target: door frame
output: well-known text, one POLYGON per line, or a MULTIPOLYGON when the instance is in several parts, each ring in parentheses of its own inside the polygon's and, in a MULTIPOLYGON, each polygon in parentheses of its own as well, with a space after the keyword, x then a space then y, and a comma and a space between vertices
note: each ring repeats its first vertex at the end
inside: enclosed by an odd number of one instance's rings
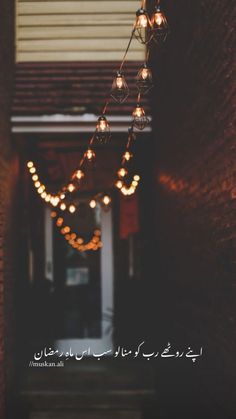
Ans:
MULTIPOLYGON (((106 351, 110 354, 114 354, 113 331, 114 297, 114 265, 113 242, 113 236, 112 207, 110 207, 109 211, 106 211, 101 208, 101 222, 102 240, 103 246, 100 251, 101 257, 101 312, 102 320, 101 329, 102 333, 101 338, 91 339, 93 338, 77 339, 59 339, 54 342, 55 348, 64 353, 71 351, 74 354, 82 354, 83 351, 90 349, 90 354, 95 353, 102 353, 106 351)), ((54 282, 53 261, 53 221, 50 214, 51 210, 48 206, 45 210, 45 276, 54 282)))

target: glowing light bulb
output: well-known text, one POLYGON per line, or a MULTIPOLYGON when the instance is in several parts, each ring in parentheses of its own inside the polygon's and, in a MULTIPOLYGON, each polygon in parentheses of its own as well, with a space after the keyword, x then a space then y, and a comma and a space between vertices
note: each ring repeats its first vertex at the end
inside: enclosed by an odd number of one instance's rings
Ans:
POLYGON ((149 73, 147 68, 143 68, 142 71, 141 75, 143 80, 146 80, 148 77, 149 73))
POLYGON ((60 198, 61 200, 65 199, 65 194, 63 193, 60 194, 60 198))
POLYGON ((50 215, 51 215, 52 218, 54 218, 58 215, 57 214, 55 211, 52 211, 50 215))
POLYGON ((37 192, 40 194, 42 194, 43 193, 45 188, 44 189, 42 185, 38 188, 37 192))
POLYGON ((117 75, 116 80, 116 85, 118 89, 121 89, 123 86, 123 80, 122 75, 118 74, 120 75, 117 75))
POLYGON ((128 173, 126 169, 124 168, 120 168, 118 172, 118 176, 121 177, 125 177, 127 174, 128 173))
POLYGON ((39 188, 41 185, 42 184, 38 181, 37 180, 34 184, 36 188, 39 188))
POLYGON ((153 81, 152 72, 150 68, 148 67, 147 63, 144 63, 144 64, 138 72, 136 80, 137 86, 141 94, 146 94, 153 86, 153 81))
POLYGON ((94 231, 94 235, 97 236, 101 236, 101 230, 97 229, 94 231))
POLYGON ((66 204, 65 203, 61 203, 60 208, 63 212, 64 211, 66 210, 66 204))
POLYGON ((41 195, 42 199, 45 199, 47 195, 46 192, 43 192, 41 195))
POLYGON ((123 186, 123 182, 120 180, 119 179, 116 183, 116 187, 119 189, 121 189, 123 186))
POLYGON ((134 34, 136 38, 140 43, 145 44, 149 43, 151 39, 152 35, 151 30, 151 24, 148 15, 147 11, 142 8, 137 10, 136 15, 136 20, 134 28, 134 34))
POLYGON ((45 198, 45 201, 48 202, 50 201, 51 196, 47 194, 45 198))
POLYGON ((110 127, 108 122, 105 116, 100 116, 102 117, 99 117, 96 129, 96 136, 101 142, 105 142, 109 140, 110 138, 110 127))
POLYGON ((91 200, 89 204, 92 209, 96 207, 96 205, 97 205, 95 200, 93 200, 95 199, 91 200))
POLYGON ((58 227, 62 226, 63 222, 64 221, 62 217, 59 217, 57 220, 56 224, 58 225, 56 226, 60 226, 58 227))
POLYGON ((157 5, 155 9, 154 13, 151 19, 151 22, 154 39, 157 43, 158 41, 163 42, 164 42, 169 32, 169 28, 167 20, 165 15, 162 11, 160 5, 157 5))
POLYGON ((127 98, 129 94, 129 89, 124 76, 120 71, 118 71, 113 81, 111 93, 111 97, 117 102, 119 103, 123 103, 127 98))
POLYGON ((85 176, 83 171, 79 169, 79 170, 76 171, 74 177, 75 177, 79 180, 80 180, 85 176))
POLYGON ((70 183, 67 188, 70 193, 71 191, 71 193, 75 190, 75 186, 71 183, 70 183))
POLYGON ((31 167, 29 170, 30 173, 32 174, 36 173, 36 168, 35 167, 31 167))
POLYGON ((133 116, 138 118, 142 117, 143 113, 143 108, 139 105, 137 105, 133 113, 133 116))
POLYGON ((38 181, 38 175, 36 174, 35 173, 32 177, 32 179, 34 182, 38 181))
POLYGON ((90 148, 89 147, 85 154, 85 158, 86 157, 88 161, 92 161, 95 157, 95 152, 90 148))
POLYGON ((75 204, 74 206, 72 203, 69 207, 69 211, 70 213, 74 213, 76 210, 75 204))
POLYGON ((134 177, 134 181, 139 181, 140 180, 140 176, 139 175, 135 175, 134 177))
POLYGON ((50 200, 51 204, 55 207, 57 206, 59 202, 59 198, 56 196, 52 196, 50 200))
POLYGON ((142 106, 138 103, 136 107, 133 112, 133 123, 136 128, 140 130, 142 130, 146 127, 149 122, 149 119, 146 117, 145 112, 142 106))
POLYGON ((32 161, 29 161, 27 164, 28 169, 29 168, 32 168, 34 165, 32 161))
POLYGON ((128 161, 133 157, 132 153, 131 153, 128 151, 126 151, 123 156, 123 160, 124 158, 127 162, 128 161))
POLYGON ((105 205, 109 205, 111 201, 111 198, 107 195, 106 194, 103 198, 103 202, 105 205))
POLYGON ((147 28, 148 23, 147 16, 144 14, 140 14, 142 15, 138 16, 138 20, 137 23, 140 27, 145 28, 147 28))

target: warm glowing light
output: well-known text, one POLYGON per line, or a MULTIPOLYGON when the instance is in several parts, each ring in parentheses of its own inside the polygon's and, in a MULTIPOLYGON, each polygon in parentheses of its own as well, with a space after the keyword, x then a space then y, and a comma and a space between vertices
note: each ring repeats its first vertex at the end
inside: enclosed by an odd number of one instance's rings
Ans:
POLYGON ((146 117, 145 112, 142 106, 138 103, 136 107, 133 112, 133 123, 136 128, 140 130, 142 130, 146 127, 149 122, 149 119, 146 117))
POLYGON ((75 190, 75 186, 71 183, 70 183, 67 188, 70 193, 71 191, 71 193, 75 190))
POLYGON ((37 192, 40 194, 42 194, 44 192, 45 188, 45 187, 46 186, 42 185, 38 188, 37 192))
POLYGON ((118 172, 118 176, 123 178, 124 177, 126 176, 128 172, 127 171, 125 168, 120 168, 118 172))
POLYGON ((140 180, 140 176, 139 175, 135 175, 134 177, 134 181, 139 181, 140 180))
POLYGON ((74 177, 75 177, 79 180, 81 180, 85 175, 83 171, 79 169, 80 170, 78 170, 75 172, 74 177))
POLYGON ((72 233, 71 235, 71 239, 74 240, 76 239, 76 233, 72 233))
POLYGON ((66 204, 65 203, 61 203, 60 208, 63 212, 64 211, 66 210, 66 204))
POLYGON ((45 199, 47 195, 48 194, 44 191, 41 195, 42 199, 45 199))
POLYGON ((79 245, 83 244, 84 240, 82 238, 78 238, 77 241, 77 242, 79 245))
POLYGON ((136 13, 136 20, 134 30, 134 34, 136 38, 140 43, 145 44, 149 43, 151 39, 152 35, 151 30, 151 24, 148 15, 147 11, 145 9, 141 8, 136 13))
POLYGON ((92 161, 95 157, 95 152, 90 148, 89 147, 85 154, 85 158, 86 157, 88 161, 92 161))
POLYGON ((147 63, 144 63, 143 67, 139 70, 136 80, 137 86, 141 94, 146 94, 153 86, 153 81, 152 72, 150 68, 148 67, 147 63))
POLYGON ((58 215, 57 214, 55 211, 52 211, 50 215, 51 215, 52 218, 54 218, 58 215))
POLYGON ((119 74, 118 76, 117 74, 116 81, 116 85, 118 89, 121 89, 123 86, 123 79, 121 74, 119 74))
POLYGON ((51 197, 48 193, 45 198, 46 203, 47 202, 50 202, 51 197))
POLYGON ((50 200, 50 202, 55 208, 57 206, 59 202, 59 198, 56 196, 54 197, 53 195, 50 200))
POLYGON ((148 24, 148 20, 147 16, 143 10, 143 13, 139 14, 137 18, 136 26, 138 26, 142 28, 147 28, 148 24))
POLYGON ((160 41, 164 42, 169 32, 169 29, 167 20, 165 15, 162 11, 160 5, 156 6, 155 11, 151 19, 151 22, 154 39, 156 42, 160 41))
POLYGON ((32 174, 36 173, 36 168, 35 167, 31 167, 29 170, 30 173, 32 174))
POLYGON ((100 116, 102 117, 99 117, 96 129, 96 136, 99 141, 104 142, 108 141, 110 138, 110 127, 108 122, 105 116, 100 116))
POLYGON ((69 226, 65 226, 64 231, 65 229, 65 233, 70 233, 70 229, 71 230, 69 226))
POLYGON ((36 188, 39 188, 41 185, 42 184, 38 181, 37 180, 34 184, 36 188))
POLYGON ((62 217, 59 217, 57 220, 56 224, 58 225, 56 226, 60 226, 58 227, 62 226, 63 222, 64 221, 62 217))
POLYGON ((38 175, 36 174, 35 173, 32 177, 32 180, 35 181, 33 182, 38 181, 38 175))
POLYGON ((69 211, 70 213, 74 213, 76 210, 75 204, 74 206, 72 203, 69 207, 69 211))
POLYGON ((107 121, 105 117, 101 117, 100 119, 99 117, 99 123, 98 127, 100 131, 104 132, 106 130, 107 126, 107 121))
POLYGON ((63 193, 60 194, 60 198, 61 200, 65 199, 65 194, 63 193))
POLYGON ((154 19, 157 26, 161 26, 162 25, 164 21, 164 17, 162 13, 160 12, 156 12, 154 16, 154 19))
POLYGON ((123 103, 127 98, 129 94, 129 89, 124 76, 122 72, 118 71, 113 81, 112 86, 111 92, 111 96, 115 101, 119 103, 123 103))
POLYGON ((116 187, 119 189, 121 189, 123 185, 123 182, 120 180, 119 179, 116 183, 116 187))
POLYGON ((94 235, 97 236, 101 236, 101 230, 97 229, 94 231, 94 235))
POLYGON ((106 194, 103 198, 103 202, 105 205, 109 205, 111 201, 111 198, 107 195, 106 194))
POLYGON ((129 161, 133 156, 133 154, 128 151, 126 151, 123 156, 123 159, 127 161, 129 161))
POLYGON ((29 168, 32 168, 34 165, 32 161, 29 161, 27 164, 28 169, 29 168))
POLYGON ((142 107, 138 104, 134 110, 133 112, 133 116, 134 118, 138 118, 142 117, 144 112, 142 107))
POLYGON ((141 74, 142 79, 145 80, 148 78, 148 73, 149 75, 148 70, 147 68, 143 68, 141 74))
POLYGON ((92 209, 95 208, 97 204, 95 200, 93 200, 95 199, 91 200, 89 204, 92 209))

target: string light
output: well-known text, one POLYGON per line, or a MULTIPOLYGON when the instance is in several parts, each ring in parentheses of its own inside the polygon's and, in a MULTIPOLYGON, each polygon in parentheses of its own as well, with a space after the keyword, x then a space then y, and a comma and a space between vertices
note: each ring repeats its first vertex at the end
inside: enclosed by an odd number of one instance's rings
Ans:
MULTIPOLYGON (((151 21, 146 10, 146 1, 143 0, 140 8, 136 13, 136 18, 133 30, 120 67, 113 81, 110 96, 119 103, 125 102, 129 94, 129 89, 122 71, 125 60, 134 35, 137 40, 143 44, 147 44, 153 39, 157 42, 165 40, 169 30, 167 19, 160 6, 160 0, 158 0, 151 21)), ((76 206, 72 203, 62 202, 66 197, 68 192, 73 193, 78 187, 77 183, 73 183, 73 179, 81 180, 85 175, 81 168, 86 159, 90 163, 95 157, 95 152, 91 147, 95 138, 104 143, 110 139, 110 127, 105 115, 109 99, 106 103, 97 122, 95 132, 89 142, 89 146, 82 158, 78 169, 71 177, 69 184, 56 194, 52 195, 47 192, 45 186, 40 182, 33 162, 29 161, 27 165, 36 189, 43 200, 55 207, 59 206, 61 211, 68 209, 72 215, 76 210, 76 206)), ((140 96, 148 92, 153 85, 153 79, 151 70, 148 66, 149 51, 147 51, 146 61, 139 71, 136 78, 136 82, 139 92, 138 103, 132 114, 133 118, 131 132, 126 149, 122 157, 122 162, 121 167, 118 172, 118 179, 114 185, 125 195, 130 195, 134 193, 139 183, 140 178, 138 174, 134 176, 130 186, 126 185, 124 179, 128 174, 127 170, 123 165, 128 163, 132 159, 133 155, 130 151, 130 142, 133 138, 133 126, 142 131, 149 122, 144 110, 140 103, 140 96)), ((69 234, 71 229, 67 226, 61 230, 66 233, 68 242, 72 243, 73 247, 80 246, 85 246, 79 237, 77 243, 73 242, 76 236, 69 234)), ((101 203, 108 207, 111 201, 110 196, 106 195, 101 198, 101 203)), ((96 239, 87 246, 91 246, 95 243, 98 248, 103 245, 96 239)), ((89 203, 91 208, 95 208, 97 204, 96 200, 92 199, 89 203)))
POLYGON ((94 209, 96 206, 97 205, 96 200, 92 199, 89 204, 92 209, 94 209))
POLYGON ((69 211, 72 215, 76 210, 76 208, 74 204, 71 204, 69 207, 69 211))
POLYGON ((55 212, 52 214, 51 212, 51 217, 56 219, 56 226, 61 229, 60 230, 61 233, 69 245, 75 249, 81 252, 87 251, 90 250, 94 250, 92 251, 99 250, 103 245, 103 244, 101 240, 101 232, 99 229, 95 229, 93 233, 93 235, 91 239, 88 243, 85 243, 83 238, 79 236, 75 232, 71 232, 71 230, 69 226, 63 226, 64 221, 62 217, 55 218, 57 217, 57 213, 55 212))
POLYGON ((147 44, 151 41, 152 37, 151 23, 147 12, 144 8, 141 8, 137 10, 136 15, 136 21, 134 27, 134 34, 136 38, 139 42, 143 44, 147 44))
POLYGON ((60 205, 60 209, 63 211, 67 210, 66 209, 66 204, 65 203, 61 203, 60 205))
POLYGON ((80 180, 85 176, 84 172, 80 169, 78 170, 74 173, 73 178, 77 178, 75 179, 80 180))
POLYGON ((73 183, 69 183, 68 187, 67 185, 67 190, 71 193, 75 191, 75 185, 73 183))
POLYGON ((119 71, 118 70, 116 77, 115 77, 112 85, 111 96, 115 101, 119 103, 123 103, 127 98, 129 94, 129 89, 127 84, 123 73, 119 71))
POLYGON ((139 92, 143 94, 143 95, 147 93, 153 86, 153 79, 151 70, 148 66, 147 63, 144 63, 144 64, 140 69, 137 75, 137 80, 136 82, 139 92))
POLYGON ((126 176, 128 172, 127 169, 126 169, 122 167, 123 168, 120 168, 118 172, 117 171, 118 176, 122 178, 126 176))
POLYGON ((120 180, 118 180, 118 182, 117 180, 115 184, 118 189, 121 189, 123 185, 123 182, 120 180))
POLYGON ((149 120, 145 114, 144 108, 142 107, 140 103, 138 103, 135 108, 132 115, 133 115, 133 123, 135 127, 139 130, 142 130, 148 125, 149 121, 149 120))
POLYGON ((100 116, 98 119, 96 130, 96 137, 100 142, 105 143, 110 140, 110 127, 108 122, 105 116, 100 116))
POLYGON ((111 202, 111 198, 107 195, 106 194, 103 198, 103 202, 105 206, 106 204, 106 206, 110 204, 111 202))
POLYGON ((88 148, 84 155, 86 159, 90 162, 96 157, 95 152, 90 148, 88 148))
POLYGON ((122 157, 122 159, 126 161, 130 161, 131 159, 132 157, 133 159, 133 154, 131 152, 127 151, 126 151, 122 157))
POLYGON ((159 1, 155 8, 155 10, 151 19, 151 21, 153 36, 154 41, 159 42, 164 42, 169 32, 169 26, 165 15, 161 9, 160 3, 159 1))

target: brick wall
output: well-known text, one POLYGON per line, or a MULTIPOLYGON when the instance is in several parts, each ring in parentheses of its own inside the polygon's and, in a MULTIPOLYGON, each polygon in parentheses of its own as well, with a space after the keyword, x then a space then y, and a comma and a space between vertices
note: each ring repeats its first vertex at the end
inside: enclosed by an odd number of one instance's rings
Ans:
POLYGON ((194 342, 203 345, 205 350, 205 364, 201 372, 208 396, 219 409, 225 409, 224 414, 218 417, 229 417, 236 409, 235 397, 236 365, 235 355, 236 349, 236 175, 235 114, 233 103, 235 97, 235 68, 233 64, 233 48, 235 44, 235 34, 233 30, 233 18, 236 14, 236 2, 225 0, 192 1, 182 0, 175 2, 165 0, 165 4, 171 27, 171 34, 164 49, 155 49, 152 58, 155 70, 156 86, 152 100, 155 119, 154 126, 154 145, 156 157, 155 170, 156 223, 155 260, 159 277, 155 276, 157 294, 161 296, 160 304, 165 314, 163 321, 163 335, 171 336, 178 342, 194 342))
POLYGON ((18 239, 14 221, 17 218, 14 216, 15 200, 16 182, 18 170, 18 161, 12 150, 10 131, 10 119, 11 91, 13 71, 13 56, 14 34, 13 26, 14 6, 14 2, 6 0, 1 2, 0 25, 0 418, 6 418, 6 412, 5 408, 8 391, 10 388, 14 361, 13 356, 13 322, 14 312, 13 289, 13 280, 15 276, 15 255, 13 250, 18 239))

